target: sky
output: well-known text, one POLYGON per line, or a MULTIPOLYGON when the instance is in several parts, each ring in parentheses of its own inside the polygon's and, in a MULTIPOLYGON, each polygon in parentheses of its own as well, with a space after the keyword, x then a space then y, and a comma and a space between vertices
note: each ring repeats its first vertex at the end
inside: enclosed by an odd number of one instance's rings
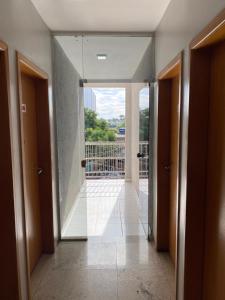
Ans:
POLYGON ((125 115, 125 89, 123 88, 94 88, 93 90, 96 95, 96 111, 99 117, 102 118, 106 119, 119 118, 120 115, 125 115))
MULTIPOLYGON (((119 118, 120 114, 125 116, 125 88, 93 88, 93 90, 96 96, 96 111, 99 117, 105 119, 119 118)), ((139 105, 140 109, 143 109, 149 106, 149 91, 148 87, 144 88, 140 91, 140 100, 139 105)))

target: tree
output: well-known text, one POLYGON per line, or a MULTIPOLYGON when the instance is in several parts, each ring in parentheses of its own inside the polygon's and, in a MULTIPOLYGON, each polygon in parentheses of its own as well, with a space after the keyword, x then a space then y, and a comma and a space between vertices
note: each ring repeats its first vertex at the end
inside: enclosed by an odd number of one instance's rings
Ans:
POLYGON ((116 139, 116 134, 115 130, 108 130, 107 133, 107 140, 110 141, 115 141, 116 139))
POLYGON ((89 109, 85 108, 85 137, 86 141, 111 141, 115 141, 116 139, 116 131, 112 129, 109 128, 109 122, 106 120, 102 119, 98 119, 97 114, 93 111, 89 109))
POLYGON ((99 119, 98 121, 97 119, 97 127, 101 128, 103 130, 108 130, 109 126, 108 122, 107 121, 103 119, 99 119))
POLYGON ((149 108, 147 108, 140 111, 140 121, 139 140, 142 141, 148 141, 149 139, 149 108))
POLYGON ((85 113, 85 129, 88 128, 96 128, 97 126, 97 113, 91 110, 91 109, 86 108, 84 109, 85 113))
POLYGON ((119 117, 119 121, 117 127, 118 129, 122 128, 125 128, 125 116, 124 115, 120 115, 119 117))

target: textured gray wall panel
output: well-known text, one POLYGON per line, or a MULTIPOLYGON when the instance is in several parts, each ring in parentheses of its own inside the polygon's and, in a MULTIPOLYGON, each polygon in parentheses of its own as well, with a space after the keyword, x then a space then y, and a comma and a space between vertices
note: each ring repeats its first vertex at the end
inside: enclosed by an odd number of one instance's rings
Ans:
POLYGON ((54 62, 53 66, 54 94, 56 119, 57 135, 58 169, 60 208, 61 226, 62 228, 68 215, 73 205, 84 179, 84 173, 80 162, 84 155, 84 135, 83 101, 82 90, 79 86, 79 75, 67 57, 61 47, 55 39, 53 39, 53 52, 54 62))

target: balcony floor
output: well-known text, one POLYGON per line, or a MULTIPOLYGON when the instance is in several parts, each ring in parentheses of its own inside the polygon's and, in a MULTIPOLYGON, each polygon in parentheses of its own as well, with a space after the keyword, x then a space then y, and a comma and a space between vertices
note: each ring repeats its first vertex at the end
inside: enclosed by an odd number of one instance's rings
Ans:
POLYGON ((101 238, 102 240, 123 238, 127 236, 145 236, 144 230, 139 218, 138 197, 136 192, 132 184, 121 179, 115 179, 111 180, 105 179, 107 180, 88 180, 84 183, 80 193, 76 200, 76 202, 62 234, 63 238, 83 237, 86 236, 90 238, 101 238))

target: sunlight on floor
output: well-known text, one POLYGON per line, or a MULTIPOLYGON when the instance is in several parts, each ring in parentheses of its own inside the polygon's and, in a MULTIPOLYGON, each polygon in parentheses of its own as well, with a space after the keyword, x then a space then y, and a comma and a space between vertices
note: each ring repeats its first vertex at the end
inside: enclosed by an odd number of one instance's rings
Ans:
POLYGON ((139 219, 138 197, 136 192, 131 183, 116 179, 117 180, 88 180, 83 184, 82 188, 64 228, 62 236, 65 238, 80 237, 89 236, 87 237, 120 238, 127 236, 145 235, 142 224, 139 219))

